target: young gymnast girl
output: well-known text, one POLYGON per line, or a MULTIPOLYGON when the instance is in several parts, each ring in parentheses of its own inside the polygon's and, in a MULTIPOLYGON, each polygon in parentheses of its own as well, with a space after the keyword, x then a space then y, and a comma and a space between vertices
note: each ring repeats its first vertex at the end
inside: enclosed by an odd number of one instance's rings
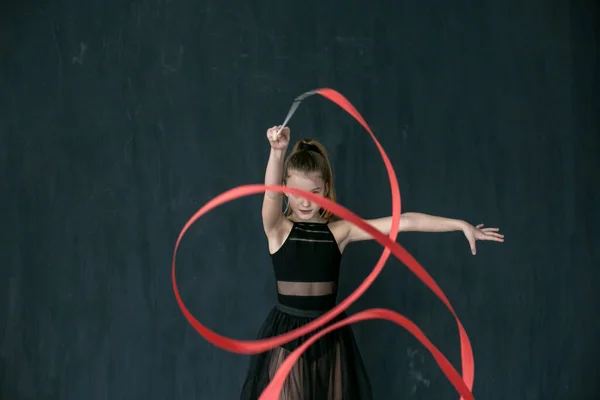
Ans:
MULTIPOLYGON (((278 302, 268 315, 258 333, 259 339, 277 336, 303 326, 336 306, 340 263, 344 249, 349 243, 371 239, 370 235, 345 220, 333 220, 332 214, 307 200, 297 196, 267 191, 263 197, 262 218, 277 284, 278 302)), ((284 384, 281 394, 281 400, 361 400, 372 399, 371 386, 350 326, 347 325, 326 335, 309 347, 294 366, 284 384)), ((290 129, 275 126, 266 131, 271 150, 265 176, 265 185, 283 185, 319 194, 335 202, 332 170, 325 148, 314 139, 298 140, 287 160, 285 156, 290 140, 290 129)), ((474 255, 476 251, 475 242, 481 240, 503 242, 504 238, 496 228, 483 228, 483 224, 475 227, 464 221, 444 218, 417 213, 403 213, 400 222, 400 231, 442 232, 463 231, 474 255)), ((285 358, 310 336, 304 336, 269 351, 255 355, 251 359, 241 396, 241 400, 256 400, 266 387, 285 358)), ((391 226, 391 216, 367 221, 387 236, 391 226)), ((332 324, 345 318, 343 312, 326 325, 332 324)))

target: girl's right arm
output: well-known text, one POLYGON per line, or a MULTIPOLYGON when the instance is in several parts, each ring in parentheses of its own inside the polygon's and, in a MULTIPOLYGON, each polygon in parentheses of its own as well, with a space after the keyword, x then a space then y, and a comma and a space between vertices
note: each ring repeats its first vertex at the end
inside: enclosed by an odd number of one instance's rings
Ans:
MULTIPOLYGON (((286 151, 289 143, 290 130, 286 126, 277 137, 275 136, 280 127, 272 127, 267 132, 267 136, 271 146, 270 154, 265 174, 265 185, 277 186, 282 184, 282 175, 286 151)), ((266 191, 264 197, 262 209, 262 217, 264 230, 267 237, 277 236, 280 230, 284 216, 282 210, 283 194, 279 192, 266 191)))

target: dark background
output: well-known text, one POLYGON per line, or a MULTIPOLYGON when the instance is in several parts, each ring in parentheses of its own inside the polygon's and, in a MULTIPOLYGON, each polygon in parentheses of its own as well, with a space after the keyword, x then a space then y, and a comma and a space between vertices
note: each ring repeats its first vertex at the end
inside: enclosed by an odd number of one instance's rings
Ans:
MULTIPOLYGON (((597 356, 600 352, 599 295, 600 235, 598 37, 597 2, 521 1, 392 2, 242 1, 59 1, 2 5, 0 32, 0 244, 0 399, 236 399, 249 359, 214 347, 197 334, 182 316, 171 289, 170 264, 175 240, 184 223, 209 199, 237 185, 262 182, 269 150, 265 129, 282 122, 295 96, 316 87, 331 87, 343 93, 366 118, 387 151, 397 171, 405 211, 417 211, 501 227, 506 243, 481 243, 474 258, 462 234, 401 234, 398 240, 427 268, 448 296, 472 340, 475 358, 475 396, 480 399, 596 399, 599 394, 597 356)), ((178 280, 184 301, 200 321, 218 332, 239 339, 252 339, 276 298, 273 279, 260 219, 261 196, 251 196, 218 208, 194 225, 184 240, 178 257, 178 280)), ((348 114, 319 96, 306 100, 291 121, 293 139, 309 136, 323 141, 331 155, 340 203, 366 218, 391 214, 388 178, 370 137, 348 114)), ((374 321, 353 326, 378 399, 450 399, 459 397, 425 349, 405 331, 389 322, 374 321)), ((385 306, 412 318, 460 371, 458 331, 450 312, 395 258, 368 292, 348 312, 385 306)), ((376 242, 351 245, 344 256, 341 297, 350 294, 370 270, 383 250, 376 242)))

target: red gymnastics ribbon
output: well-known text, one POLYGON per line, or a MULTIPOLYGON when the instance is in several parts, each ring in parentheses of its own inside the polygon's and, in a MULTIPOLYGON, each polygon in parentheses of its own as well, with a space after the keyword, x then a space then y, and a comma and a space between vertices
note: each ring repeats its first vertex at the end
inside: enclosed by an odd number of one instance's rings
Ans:
POLYGON ((373 309, 365 310, 329 326, 312 336, 286 358, 270 383, 261 395, 260 400, 278 400, 283 384, 295 362, 308 347, 322 336, 340 327, 360 321, 375 319, 385 319, 404 327, 428 349, 444 373, 460 395, 462 400, 473 400, 474 362, 471 344, 464 328, 446 296, 433 279, 418 262, 402 246, 395 242, 399 230, 401 203, 399 187, 394 170, 384 150, 367 124, 352 104, 339 93, 331 89, 326 88, 307 92, 296 98, 283 125, 287 123, 303 99, 314 94, 319 94, 335 103, 351 115, 369 132, 379 151, 385 164, 390 180, 392 196, 392 224, 389 237, 385 235, 352 212, 328 199, 314 193, 282 186, 258 185, 245 185, 236 187, 225 192, 211 200, 195 213, 182 229, 175 245, 172 264, 172 279, 173 289, 179 306, 186 319, 206 340, 216 346, 235 353, 244 354, 257 354, 275 348, 318 329, 344 311, 366 291, 378 276, 391 253, 400 260, 427 286, 437 295, 455 317, 460 334, 462 377, 445 357, 413 322, 400 314, 387 309, 373 309), (181 298, 176 281, 176 254, 183 236, 194 222, 213 209, 230 201, 266 191, 272 191, 291 194, 306 198, 339 217, 352 223, 368 233, 385 248, 378 262, 372 271, 352 294, 325 314, 301 327, 281 335, 265 339, 248 341, 235 340, 218 334, 204 326, 188 311, 181 298))

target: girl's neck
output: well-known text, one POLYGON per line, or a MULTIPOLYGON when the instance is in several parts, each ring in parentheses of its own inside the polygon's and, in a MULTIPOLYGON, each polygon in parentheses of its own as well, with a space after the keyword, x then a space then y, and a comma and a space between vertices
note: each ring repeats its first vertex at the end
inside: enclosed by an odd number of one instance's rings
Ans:
POLYGON ((304 220, 296 218, 293 215, 289 217, 289 219, 290 221, 298 223, 303 223, 322 224, 328 224, 326 223, 330 222, 325 219, 321 218, 316 218, 308 220, 304 220))

